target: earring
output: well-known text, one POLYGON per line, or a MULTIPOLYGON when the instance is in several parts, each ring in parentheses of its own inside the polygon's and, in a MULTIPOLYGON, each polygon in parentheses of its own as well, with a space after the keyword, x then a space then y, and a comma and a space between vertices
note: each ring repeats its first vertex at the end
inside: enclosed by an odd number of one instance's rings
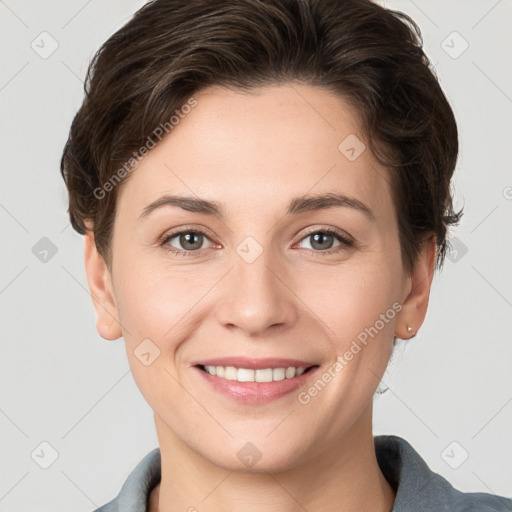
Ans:
POLYGON ((413 330, 411 326, 408 325, 407 328, 408 333, 412 333, 413 330))

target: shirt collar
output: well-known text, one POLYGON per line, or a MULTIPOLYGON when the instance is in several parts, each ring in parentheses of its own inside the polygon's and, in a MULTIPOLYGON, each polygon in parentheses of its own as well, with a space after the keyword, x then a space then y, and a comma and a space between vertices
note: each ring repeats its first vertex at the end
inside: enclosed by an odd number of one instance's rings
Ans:
MULTIPOLYGON (((450 505, 469 505, 479 503, 500 508, 490 508, 484 510, 511 510, 512 500, 485 493, 463 493, 457 490, 442 476, 432 471, 412 446, 403 438, 393 435, 373 436, 377 461, 382 472, 396 493, 394 504, 391 512, 409 512, 413 510, 451 510, 450 505)), ((96 512, 148 512, 150 492, 161 481, 161 456, 159 448, 155 448, 142 459, 129 475, 117 497, 96 512)))

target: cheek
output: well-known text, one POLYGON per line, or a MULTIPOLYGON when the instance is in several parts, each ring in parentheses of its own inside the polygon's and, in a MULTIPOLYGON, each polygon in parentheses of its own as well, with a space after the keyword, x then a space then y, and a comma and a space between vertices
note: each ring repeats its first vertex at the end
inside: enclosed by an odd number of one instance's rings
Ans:
POLYGON ((119 283, 116 288, 117 310, 122 327, 127 357, 135 382, 148 403, 155 411, 161 409, 163 403, 178 402, 183 393, 177 380, 175 356, 182 342, 187 336, 188 311, 197 303, 202 295, 185 276, 185 272, 177 273, 171 269, 146 265, 139 262, 136 266, 119 268, 119 283))
POLYGON ((159 345, 165 340, 166 346, 159 346, 163 350, 170 350, 169 343, 178 344, 183 330, 193 316, 201 309, 204 297, 218 279, 213 273, 205 270, 195 271, 184 265, 180 266, 162 264, 162 262, 154 263, 143 260, 133 265, 119 266, 119 284, 116 288, 117 309, 120 321, 126 333, 124 337, 127 344, 134 346, 147 337, 159 345))
POLYGON ((310 275, 307 283, 298 283, 301 289, 298 294, 320 320, 326 331, 332 339, 339 340, 340 348, 346 343, 351 341, 367 328, 373 326, 384 314, 386 322, 378 322, 379 329, 384 336, 393 330, 394 319, 396 312, 392 307, 399 297, 399 280, 395 266, 382 262, 378 264, 357 265, 340 265, 338 270, 310 275))

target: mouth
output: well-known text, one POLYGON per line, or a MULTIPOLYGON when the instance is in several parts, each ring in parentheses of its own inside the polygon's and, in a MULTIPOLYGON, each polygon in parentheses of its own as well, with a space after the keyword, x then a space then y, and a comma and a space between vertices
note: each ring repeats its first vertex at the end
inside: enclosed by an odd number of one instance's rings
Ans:
POLYGON ((307 386, 317 373, 320 366, 316 364, 307 366, 287 366, 251 368, 230 366, 197 364, 192 367, 200 379, 197 384, 201 387, 205 384, 221 396, 239 404, 252 405, 262 405, 278 399, 293 396, 293 392, 304 386, 307 386))
POLYGON ((320 365, 300 366, 288 366, 261 368, 248 368, 231 366, 211 365, 205 365, 199 364, 195 366, 210 376, 221 378, 227 380, 236 381, 240 383, 246 382, 259 383, 269 383, 296 378, 317 368, 320 365))

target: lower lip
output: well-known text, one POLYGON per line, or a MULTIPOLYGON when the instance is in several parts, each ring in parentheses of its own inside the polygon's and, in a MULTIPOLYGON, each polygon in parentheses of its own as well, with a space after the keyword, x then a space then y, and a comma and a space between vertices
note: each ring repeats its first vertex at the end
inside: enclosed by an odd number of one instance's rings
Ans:
POLYGON ((319 367, 317 366, 299 376, 292 378, 264 383, 254 382, 239 382, 235 380, 229 380, 224 378, 211 375, 198 367, 193 367, 213 388, 234 400, 241 403, 252 404, 260 404, 269 402, 280 398, 296 390, 305 384, 308 379, 315 374, 319 367))

